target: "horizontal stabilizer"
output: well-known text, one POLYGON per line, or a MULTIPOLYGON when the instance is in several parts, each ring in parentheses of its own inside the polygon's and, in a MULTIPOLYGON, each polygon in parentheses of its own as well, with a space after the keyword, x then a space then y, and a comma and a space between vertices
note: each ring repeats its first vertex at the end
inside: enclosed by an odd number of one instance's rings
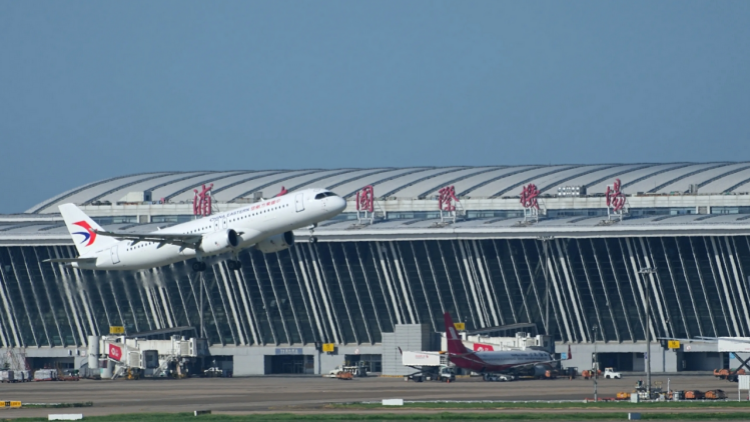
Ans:
POLYGON ((91 258, 67 258, 51 259, 47 259, 42 262, 59 263, 96 263, 97 259, 97 258, 93 257, 91 258))

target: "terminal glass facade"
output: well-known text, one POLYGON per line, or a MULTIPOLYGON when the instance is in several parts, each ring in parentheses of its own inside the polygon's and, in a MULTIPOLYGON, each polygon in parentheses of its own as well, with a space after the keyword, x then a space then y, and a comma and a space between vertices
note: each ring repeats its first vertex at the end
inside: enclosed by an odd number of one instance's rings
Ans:
POLYGON ((190 271, 190 261, 142 272, 91 272, 43 262, 47 258, 75 257, 73 246, 0 246, 0 347, 83 346, 88 335, 107 334, 110 326, 125 326, 128 334, 166 328, 191 326, 216 345, 300 345, 318 342, 344 344, 380 344, 382 332, 392 332, 396 323, 426 323, 435 331, 443 331, 442 313, 448 311, 469 330, 529 322, 559 341, 590 342, 594 326, 600 327, 597 341, 631 342, 645 339, 646 324, 651 324, 656 337, 750 336, 750 240, 747 236, 689 237, 416 240, 300 243, 288 250, 267 255, 253 250, 242 254, 243 268, 233 272, 219 259, 202 274, 190 271), (649 319, 643 314, 646 297, 651 300, 649 319), (645 267, 657 268, 653 275, 638 273, 645 267))

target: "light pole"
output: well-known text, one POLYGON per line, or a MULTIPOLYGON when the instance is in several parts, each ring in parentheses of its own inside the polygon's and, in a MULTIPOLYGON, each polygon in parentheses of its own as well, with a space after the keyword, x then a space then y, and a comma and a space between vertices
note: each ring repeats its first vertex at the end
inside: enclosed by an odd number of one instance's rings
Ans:
POLYGON ((598 366, 597 343, 597 334, 598 326, 595 324, 592 328, 593 331, 594 349, 594 401, 598 403, 598 366))
POLYGON ((649 311, 650 293, 650 275, 652 274, 656 273, 656 268, 647 267, 640 269, 639 273, 644 274, 649 276, 645 277, 646 283, 646 298, 645 303, 646 325, 646 353, 645 358, 647 378, 647 396, 650 401, 651 397, 651 367, 650 363, 651 359, 650 347, 651 333, 649 311))

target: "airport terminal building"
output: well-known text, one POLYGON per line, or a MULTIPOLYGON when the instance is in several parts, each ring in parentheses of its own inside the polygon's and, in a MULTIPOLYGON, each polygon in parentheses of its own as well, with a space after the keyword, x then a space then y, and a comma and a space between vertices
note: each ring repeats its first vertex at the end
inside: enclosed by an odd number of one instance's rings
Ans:
POLYGON ((235 375, 293 372, 321 373, 345 362, 366 362, 372 371, 382 372, 395 357, 392 342, 408 347, 431 347, 425 333, 443 332, 443 312, 449 312, 471 332, 506 333, 520 330, 553 337, 560 352, 572 345, 574 367, 589 368, 595 343, 603 365, 642 371, 647 325, 653 330, 652 371, 702 370, 728 366, 727 358, 705 343, 684 344, 679 350, 664 350, 656 337, 750 336, 750 163, 667 163, 661 164, 382 168, 367 169, 164 172, 128 175, 95 182, 61 193, 20 214, 0 216, 0 349, 23 350, 33 365, 81 356, 89 336, 107 334, 111 326, 124 326, 128 335, 181 335, 208 338, 211 355, 231 364, 235 375), (144 233, 194 219, 193 201, 204 185, 209 186, 213 212, 232 210, 266 197, 311 187, 326 187, 349 200, 345 213, 316 227, 317 243, 308 243, 309 230, 295 231, 297 243, 290 249, 268 255, 252 249, 241 254, 242 269, 230 270, 220 256, 202 274, 191 271, 190 261, 142 272, 92 272, 44 262, 48 258, 76 258, 76 250, 58 212, 57 205, 74 202, 109 231, 144 233), (607 192, 619 187, 626 200, 621 217, 611 205, 607 192), (540 209, 536 217, 521 203, 531 183, 540 209), (356 197, 367 186, 372 186, 372 212, 365 213, 356 197), (324 342, 337 345, 333 354, 320 351, 324 342))

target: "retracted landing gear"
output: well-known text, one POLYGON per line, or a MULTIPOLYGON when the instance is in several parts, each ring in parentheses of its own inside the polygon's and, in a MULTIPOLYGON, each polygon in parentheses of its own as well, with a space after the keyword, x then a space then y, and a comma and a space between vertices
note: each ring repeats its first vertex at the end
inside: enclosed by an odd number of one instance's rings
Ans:
POLYGON ((242 262, 239 260, 228 260, 227 263, 228 268, 232 271, 239 270, 240 270, 242 266, 242 262))
POLYGON ((310 242, 308 243, 317 243, 318 239, 314 235, 314 231, 317 226, 317 223, 313 223, 309 228, 310 236, 308 241, 310 242))
POLYGON ((197 272, 201 272, 205 271, 207 267, 205 263, 206 262, 203 262, 197 261, 193 263, 192 266, 193 271, 197 272))

